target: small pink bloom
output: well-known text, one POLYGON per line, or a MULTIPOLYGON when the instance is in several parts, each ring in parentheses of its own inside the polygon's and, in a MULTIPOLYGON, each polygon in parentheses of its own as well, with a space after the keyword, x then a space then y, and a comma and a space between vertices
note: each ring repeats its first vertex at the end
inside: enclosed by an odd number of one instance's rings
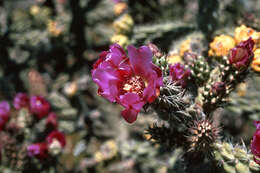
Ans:
POLYGON ((8 102, 7 101, 4 101, 0 102, 0 129, 1 131, 9 119, 10 111, 10 106, 8 102))
POLYGON ((242 42, 237 46, 234 48, 230 50, 229 60, 230 64, 232 64, 237 70, 241 70, 249 66, 249 62, 250 64, 252 57, 253 59, 253 52, 254 42, 251 37, 247 40, 242 42))
POLYGON ((36 143, 29 145, 27 148, 27 152, 30 157, 34 157, 43 160, 41 159, 46 159, 48 156, 48 148, 46 143, 36 143))
POLYGON ((57 121, 57 117, 55 113, 54 112, 50 112, 52 113, 49 113, 47 118, 46 121, 46 128, 49 129, 53 129, 51 130, 57 129, 58 125, 57 121))
POLYGON ((143 46, 137 49, 133 46, 128 46, 129 59, 123 49, 117 44, 110 46, 109 51, 102 52, 99 59, 97 61, 93 66, 92 75, 93 81, 99 86, 98 93, 107 99, 112 102, 116 102, 122 105, 125 109, 121 114, 127 122, 132 123, 136 120, 137 116, 144 104, 153 102, 157 98, 159 94, 160 88, 163 84, 162 77, 162 73, 160 69, 152 63, 152 52, 147 46, 143 46))
POLYGON ((15 97, 13 103, 13 104, 15 108, 16 109, 18 110, 24 107, 29 107, 29 96, 28 98, 27 94, 23 93, 18 93, 15 97))
POLYGON ((255 134, 254 132, 253 138, 251 142, 251 151, 254 156, 254 159, 256 163, 260 164, 260 122, 258 121, 256 121, 254 122, 257 128, 255 134))
POLYGON ((32 96, 30 99, 30 108, 31 112, 35 114, 37 117, 37 118, 41 119, 42 118, 48 114, 50 109, 50 105, 43 97, 39 96, 32 96))
POLYGON ((58 131, 52 131, 47 137, 46 139, 48 146, 51 145, 54 140, 57 140, 60 144, 62 147, 63 148, 65 147, 66 143, 65 135, 62 133, 58 131))
POLYGON ((175 64, 170 66, 170 76, 172 77, 172 81, 176 82, 177 84, 182 86, 184 88, 186 87, 189 76, 190 78, 191 73, 189 69, 186 70, 184 66, 185 65, 179 64, 181 63, 177 63, 175 64))

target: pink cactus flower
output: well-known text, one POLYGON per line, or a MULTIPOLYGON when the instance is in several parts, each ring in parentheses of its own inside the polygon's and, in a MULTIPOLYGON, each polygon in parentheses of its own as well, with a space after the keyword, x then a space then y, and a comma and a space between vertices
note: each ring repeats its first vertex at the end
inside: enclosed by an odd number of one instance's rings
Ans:
POLYGON ((16 95, 14 99, 13 104, 15 108, 16 109, 18 110, 24 107, 29 107, 29 98, 27 94, 23 93, 20 93, 16 94, 16 95))
POLYGON ((50 105, 43 97, 39 96, 32 96, 30 99, 30 109, 32 113, 36 115, 36 117, 40 119, 47 115, 49 113, 50 109, 50 105))
POLYGON ((251 61, 253 57, 253 52, 254 42, 251 37, 247 40, 242 42, 237 46, 234 48, 230 50, 229 61, 229 63, 233 65, 237 70, 242 70, 249 66, 249 64, 251 61))
POLYGON ((186 87, 189 76, 190 78, 191 73, 189 69, 185 69, 184 65, 180 64, 181 63, 177 63, 175 64, 170 66, 170 75, 172 79, 172 81, 176 82, 176 83, 184 88, 186 87))
POLYGON ((46 143, 36 143, 29 145, 27 148, 27 152, 28 156, 37 158, 43 160, 41 159, 46 159, 48 156, 48 148, 46 143))
POLYGON ((0 129, 1 131, 9 119, 10 111, 10 106, 8 102, 7 101, 4 101, 0 102, 0 129))
POLYGON ((123 49, 117 44, 111 45, 109 51, 102 52, 99 58, 93 67, 92 74, 93 81, 99 86, 98 93, 107 99, 112 102, 116 102, 123 106, 126 109, 120 113, 128 123, 133 123, 137 119, 137 115, 145 104, 153 102, 157 98, 159 94, 160 88, 163 84, 162 73, 159 67, 155 66, 152 62, 152 57, 153 55, 151 51, 147 46, 143 46, 137 49, 133 46, 128 46, 129 59, 123 49))
POLYGON ((255 124, 257 128, 255 134, 254 132, 253 138, 251 142, 251 151, 254 156, 254 161, 259 164, 260 164, 260 121, 255 121, 254 124, 255 124))

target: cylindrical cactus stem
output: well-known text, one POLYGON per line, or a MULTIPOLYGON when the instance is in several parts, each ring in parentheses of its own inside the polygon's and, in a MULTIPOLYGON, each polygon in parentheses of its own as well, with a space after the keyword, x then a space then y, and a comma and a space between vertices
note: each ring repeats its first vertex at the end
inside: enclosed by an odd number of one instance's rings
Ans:
POLYGON ((195 81, 198 86, 200 86, 204 84, 208 79, 210 75, 210 67, 208 63, 204 57, 203 56, 199 56, 195 54, 191 53, 185 53, 184 56, 184 61, 187 63, 186 68, 190 69, 191 71, 191 75, 192 77, 195 81))
POLYGON ((153 63, 159 67, 160 67, 160 68, 162 71, 164 76, 167 76, 169 73, 169 66, 168 62, 167 57, 168 56, 164 55, 159 57, 158 56, 154 56, 153 59, 153 63))
POLYGON ((227 142, 217 141, 214 146, 214 157, 222 171, 228 173, 256 173, 260 171, 260 166, 253 161, 253 155, 247 151, 246 147, 243 145, 241 146, 237 145, 233 146, 232 144, 227 142))

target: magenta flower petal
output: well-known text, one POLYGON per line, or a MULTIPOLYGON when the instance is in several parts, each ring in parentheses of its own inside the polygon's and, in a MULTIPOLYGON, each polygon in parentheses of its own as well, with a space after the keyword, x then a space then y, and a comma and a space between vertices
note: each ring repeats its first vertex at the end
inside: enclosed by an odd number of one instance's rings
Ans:
POLYGON ((15 108, 16 109, 18 110, 24 107, 29 107, 29 98, 27 94, 23 93, 20 93, 16 94, 16 95, 14 99, 13 104, 15 108))
POLYGON ((139 96, 138 94, 134 93, 127 93, 125 94, 120 96, 119 101, 122 105, 123 106, 126 108, 132 108, 138 111, 140 111, 140 110, 144 104, 144 100, 143 102, 142 100, 139 96))
POLYGON ((156 98, 158 97, 159 93, 158 94, 159 90, 156 89, 156 81, 149 81, 148 86, 144 89, 143 96, 144 100, 145 100, 150 103, 152 103, 155 99, 156 98))
POLYGON ((129 123, 132 123, 136 121, 137 117, 137 116, 139 112, 133 109, 125 109, 125 110, 121 112, 122 117, 129 123))
POLYGON ((110 68, 111 69, 97 69, 92 71, 92 77, 94 82, 96 82, 99 87, 99 94, 107 99, 112 102, 115 102, 116 97, 118 93, 118 91, 117 86, 116 86, 120 79, 119 73, 114 69, 110 68))
POLYGON ((186 87, 189 76, 190 78, 191 73, 189 69, 187 71, 184 66, 185 65, 179 64, 181 63, 177 63, 175 64, 170 66, 170 76, 171 76, 173 81, 176 82, 176 83, 184 88, 186 87))
POLYGON ((113 44, 112 46, 111 44, 109 51, 105 51, 101 53, 99 58, 93 66, 93 69, 99 68, 103 63, 103 67, 100 68, 104 68, 104 63, 106 62, 106 64, 105 66, 108 66, 114 68, 118 68, 121 64, 123 61, 127 59, 126 55, 123 49, 123 48, 119 47, 121 46, 117 44, 113 44))
POLYGON ((126 109, 121 113, 125 120, 130 123, 134 122, 137 118, 137 115, 140 111, 145 103, 139 96, 138 94, 132 93, 127 93, 125 94, 120 96, 119 101, 118 101, 121 105, 125 107, 126 109))
POLYGON ((122 61, 126 58, 126 55, 123 49, 120 45, 116 44, 114 44, 110 46, 110 50, 107 56, 107 60, 111 62, 114 66, 118 67, 122 61))
POLYGON ((152 69, 152 57, 153 55, 151 51, 148 46, 143 46, 138 49, 137 49, 133 46, 129 45, 131 46, 128 46, 128 50, 129 58, 131 66, 133 69, 136 75, 138 75, 142 77, 148 78, 151 74, 151 72, 154 73, 154 72, 152 69))
POLYGON ((100 64, 105 61, 106 57, 108 53, 108 51, 103 51, 99 56, 99 58, 95 63, 93 66, 93 70, 94 69, 98 68, 99 64, 100 64))

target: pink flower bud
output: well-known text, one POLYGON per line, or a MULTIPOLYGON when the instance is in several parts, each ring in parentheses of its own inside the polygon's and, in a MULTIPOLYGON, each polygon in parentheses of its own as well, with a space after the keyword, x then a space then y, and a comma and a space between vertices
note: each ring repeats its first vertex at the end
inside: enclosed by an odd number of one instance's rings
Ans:
POLYGON ((251 37, 247 40, 242 42, 237 46, 234 48, 230 50, 229 60, 230 64, 238 70, 242 70, 248 67, 250 62, 253 57, 253 52, 254 42, 251 37))
POLYGON ((40 119, 47 115, 48 114, 50 109, 50 105, 43 97, 39 96, 32 96, 30 99, 30 109, 33 114, 35 114, 38 119, 40 119))
POLYGON ((27 152, 30 157, 34 157, 43 160, 41 159, 46 159, 48 156, 48 148, 46 143, 34 143, 36 144, 32 144, 27 147, 27 152))
POLYGON ((184 88, 186 87, 189 76, 190 78, 191 73, 189 69, 186 70, 184 66, 185 65, 179 64, 181 63, 177 63, 175 64, 170 66, 170 75, 172 79, 172 81, 176 82, 176 83, 184 88))
POLYGON ((47 118, 46 121, 46 129, 50 129, 53 130, 57 129, 58 125, 57 118, 56 114, 54 112, 50 112, 52 113, 49 113, 47 118))
POLYGON ((29 96, 28 98, 27 94, 23 93, 18 93, 15 97, 13 103, 13 104, 15 108, 16 109, 18 110, 24 107, 29 107, 29 96))
POLYGON ((1 131, 9 119, 10 111, 10 106, 8 102, 7 101, 4 101, 0 102, 0 129, 1 131))

